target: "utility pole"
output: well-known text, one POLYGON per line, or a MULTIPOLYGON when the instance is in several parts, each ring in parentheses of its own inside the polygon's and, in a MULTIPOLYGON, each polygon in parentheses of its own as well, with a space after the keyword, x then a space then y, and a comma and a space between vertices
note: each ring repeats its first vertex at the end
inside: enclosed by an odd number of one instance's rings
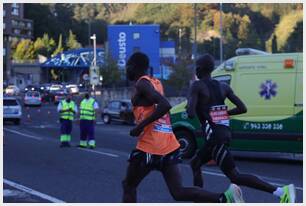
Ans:
POLYGON ((95 85, 98 83, 96 83, 98 76, 98 69, 96 65, 97 65, 96 62, 97 61, 96 54, 96 34, 92 34, 94 35, 89 38, 93 40, 93 53, 94 55, 92 65, 90 69, 90 76, 92 87, 93 93, 94 91, 94 97, 96 94, 95 89, 95 85))
POLYGON ((223 30, 222 25, 223 27, 222 16, 222 3, 220 3, 220 64, 222 64, 223 60, 223 30))
POLYGON ((195 73, 196 67, 195 63, 197 58, 197 5, 195 2, 194 7, 194 35, 193 48, 192 46, 193 50, 192 52, 193 62, 193 66, 194 64, 193 69, 194 67, 193 73, 193 77, 192 81, 196 80, 195 79, 195 73))
POLYGON ((90 41, 91 37, 91 19, 88 19, 88 35, 89 39, 88 44, 90 48, 91 45, 91 39, 90 41))

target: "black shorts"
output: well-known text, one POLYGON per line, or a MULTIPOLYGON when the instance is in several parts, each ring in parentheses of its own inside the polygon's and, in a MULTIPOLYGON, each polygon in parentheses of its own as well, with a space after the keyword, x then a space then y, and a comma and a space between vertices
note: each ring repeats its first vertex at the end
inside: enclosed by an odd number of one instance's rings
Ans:
POLYGON ((208 139, 205 139, 205 142, 203 147, 198 151, 197 156, 201 159, 202 163, 203 164, 204 164, 211 160, 215 160, 217 164, 218 164, 222 171, 226 171, 229 172, 236 167, 235 166, 234 160, 228 148, 231 138, 231 131, 229 127, 221 125, 219 125, 212 128, 211 133, 208 139))
POLYGON ((181 155, 178 149, 166 155, 160 155, 150 154, 137 149, 136 149, 131 152, 131 153, 128 160, 130 163, 134 163, 139 164, 144 167, 148 167, 153 170, 161 170, 165 167, 173 164, 177 164, 181 162, 181 155))

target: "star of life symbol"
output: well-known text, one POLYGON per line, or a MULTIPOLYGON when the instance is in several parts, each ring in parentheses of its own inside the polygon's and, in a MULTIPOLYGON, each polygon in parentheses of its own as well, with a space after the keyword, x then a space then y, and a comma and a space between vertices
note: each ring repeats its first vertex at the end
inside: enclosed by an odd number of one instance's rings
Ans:
POLYGON ((270 100, 271 98, 276 96, 277 94, 277 84, 273 82, 271 81, 273 80, 266 80, 265 82, 260 85, 260 93, 259 91, 260 96, 264 98, 266 100, 270 100))

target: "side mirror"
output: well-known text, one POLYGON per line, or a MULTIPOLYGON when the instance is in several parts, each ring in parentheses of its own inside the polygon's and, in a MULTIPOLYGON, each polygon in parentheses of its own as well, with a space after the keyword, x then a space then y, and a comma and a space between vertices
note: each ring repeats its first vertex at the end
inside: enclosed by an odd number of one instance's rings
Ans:
POLYGON ((224 64, 224 68, 226 71, 230 71, 234 70, 235 66, 235 65, 233 61, 226 61, 224 64))

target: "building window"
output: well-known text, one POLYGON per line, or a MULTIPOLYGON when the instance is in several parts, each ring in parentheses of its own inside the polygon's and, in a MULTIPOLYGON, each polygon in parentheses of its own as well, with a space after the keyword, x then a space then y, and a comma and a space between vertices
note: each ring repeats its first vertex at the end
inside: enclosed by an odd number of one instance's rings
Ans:
POLYGON ((31 23, 29 21, 27 24, 28 29, 29 28, 31 28, 31 23))
POLYGON ((15 3, 13 3, 12 6, 14 8, 19 8, 19 4, 15 3))
POLYGON ((3 22, 3 29, 6 29, 6 23, 3 22))
POLYGON ((3 17, 7 16, 6 15, 6 10, 3 10, 3 17))
POLYGON ((3 56, 6 56, 6 48, 3 48, 3 56))
POLYGON ((140 39, 140 33, 133 33, 133 39, 135 40, 140 39))
POLYGON ((20 34, 20 29, 14 29, 14 33, 16 34, 20 34))
POLYGON ((12 8, 12 13, 10 14, 17 16, 19 16, 19 9, 17 8, 12 8))

